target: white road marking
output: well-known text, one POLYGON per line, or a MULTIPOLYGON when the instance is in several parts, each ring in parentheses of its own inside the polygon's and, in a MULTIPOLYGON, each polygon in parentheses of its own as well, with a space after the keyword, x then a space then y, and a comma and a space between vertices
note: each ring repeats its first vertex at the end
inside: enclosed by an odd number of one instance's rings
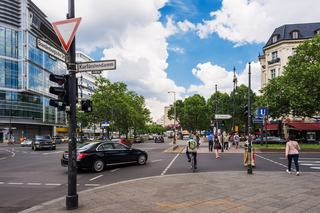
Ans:
MULTIPOLYGON (((320 160, 319 156, 318 158, 307 158, 299 157, 299 160, 305 160, 303 159, 308 160, 313 160, 311 159, 316 160, 320 160)), ((288 159, 283 157, 282 157, 279 159, 288 159)))
POLYGON ((320 167, 309 167, 312 169, 320 170, 320 167))
POLYGON ((5 157, 1 158, 0 159, 1 160, 3 160, 7 158, 5 157))
POLYGON ((180 154, 179 152, 172 160, 164 170, 161 174, 161 176, 165 175, 167 171, 171 166, 173 163, 177 158, 180 154))
POLYGON ((43 155, 49 155, 49 153, 43 153, 43 155))
POLYGON ((300 165, 305 166, 320 166, 320 164, 304 163, 300 163, 300 165))
POLYGON ((27 152, 26 151, 22 151, 22 153, 26 154, 27 152))
POLYGON ((44 185, 48 186, 61 186, 61 184, 55 183, 48 183, 44 185))
POLYGON ((64 152, 62 151, 54 151, 56 152, 43 153, 43 155, 57 154, 64 152))
POLYGON ((93 187, 100 186, 100 184, 83 184, 88 187, 93 187))
POLYGON ((112 173, 120 169, 121 168, 116 168, 118 169, 114 169, 110 171, 112 173))
POLYGON ((306 163, 318 163, 319 165, 320 161, 306 161, 302 160, 301 162, 299 159, 299 162, 306 163))
POLYGON ((151 163, 158 162, 162 161, 162 159, 157 159, 159 160, 152 160, 151 163))
POLYGON ((27 185, 42 185, 42 183, 27 183, 27 185))
POLYGON ((4 184, 4 182, 0 182, 0 184, 4 184))
POLYGON ((100 175, 98 176, 97 176, 93 178, 92 178, 88 181, 92 181, 97 179, 103 176, 104 175, 100 175))
POLYGON ((23 183, 11 182, 7 183, 10 185, 23 185, 23 183))
MULTIPOLYGON (((256 154, 255 153, 256 156, 268 161, 281 166, 287 168, 287 166, 283 164, 272 160, 264 157, 260 155, 256 154)), ((296 171, 293 169, 292 169, 292 170, 296 171)))

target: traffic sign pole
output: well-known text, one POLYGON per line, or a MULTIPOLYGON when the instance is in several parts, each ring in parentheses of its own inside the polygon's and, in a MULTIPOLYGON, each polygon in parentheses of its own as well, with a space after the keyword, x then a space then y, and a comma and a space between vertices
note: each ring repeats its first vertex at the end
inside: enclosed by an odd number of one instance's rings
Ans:
MULTIPOLYGON (((78 207, 77 180, 77 173, 76 160, 77 156, 76 149, 76 128, 77 124, 76 115, 76 98, 77 100, 76 93, 77 89, 76 78, 76 63, 75 56, 76 58, 75 49, 76 51, 75 44, 75 37, 71 44, 69 51, 69 60, 70 58, 69 64, 67 64, 69 71, 70 76, 69 93, 69 101, 70 105, 69 118, 69 136, 68 151, 69 155, 68 162, 68 193, 66 197, 66 209, 68 210, 77 209, 78 207)), ((67 18, 70 19, 75 17, 74 0, 68 0, 68 13, 67 18)))

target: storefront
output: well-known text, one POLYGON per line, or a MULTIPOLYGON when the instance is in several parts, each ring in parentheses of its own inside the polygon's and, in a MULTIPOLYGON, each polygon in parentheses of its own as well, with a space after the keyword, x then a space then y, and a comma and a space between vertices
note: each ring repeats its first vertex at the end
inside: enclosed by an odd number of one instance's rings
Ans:
POLYGON ((296 122, 287 122, 286 125, 288 132, 290 135, 294 135, 296 139, 297 140, 304 143, 319 143, 320 141, 320 123, 314 123, 296 122))

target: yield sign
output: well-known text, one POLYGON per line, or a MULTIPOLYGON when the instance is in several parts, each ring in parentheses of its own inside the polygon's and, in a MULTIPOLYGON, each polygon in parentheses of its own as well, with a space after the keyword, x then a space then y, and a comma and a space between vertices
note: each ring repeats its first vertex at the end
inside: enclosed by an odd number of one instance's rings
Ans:
POLYGON ((81 19, 80 17, 78 18, 74 18, 61 21, 53 22, 52 24, 53 28, 59 39, 62 45, 66 52, 68 51, 73 39, 74 39, 76 31, 80 23, 81 19))

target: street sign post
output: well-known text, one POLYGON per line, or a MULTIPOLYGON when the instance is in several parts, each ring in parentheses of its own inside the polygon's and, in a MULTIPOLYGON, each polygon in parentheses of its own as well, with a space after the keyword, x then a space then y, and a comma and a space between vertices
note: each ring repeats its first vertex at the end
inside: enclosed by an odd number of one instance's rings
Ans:
POLYGON ((233 117, 231 115, 227 114, 215 114, 215 119, 218 120, 225 120, 230 119, 233 117))
POLYGON ((77 63, 77 72, 87 72, 91 71, 93 75, 94 74, 97 74, 98 71, 107 70, 112 70, 116 69, 116 60, 103 60, 101 61, 97 61, 85 62, 77 63))
POLYGON ((65 53, 61 51, 49 44, 39 38, 36 39, 36 44, 37 48, 38 48, 44 51, 49 54, 49 55, 54 57, 64 62, 66 62, 66 57, 65 53))

